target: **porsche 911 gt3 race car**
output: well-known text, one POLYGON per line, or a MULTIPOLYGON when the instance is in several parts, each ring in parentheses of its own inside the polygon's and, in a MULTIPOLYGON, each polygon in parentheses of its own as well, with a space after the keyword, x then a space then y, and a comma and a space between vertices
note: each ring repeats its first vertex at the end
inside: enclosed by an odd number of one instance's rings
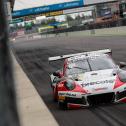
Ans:
POLYGON ((89 52, 85 52, 81 53, 67 55, 52 57, 49 58, 49 61, 62 60, 64 60, 63 68, 62 69, 57 71, 50 75, 51 81, 51 85, 53 90, 54 100, 59 102, 58 103, 60 108, 64 109, 78 107, 86 107, 94 105, 109 103, 117 103, 126 101, 126 71, 122 69, 126 66, 126 63, 122 62, 118 65, 114 62, 112 58, 112 54, 110 49, 104 49, 106 50, 101 50, 89 52))

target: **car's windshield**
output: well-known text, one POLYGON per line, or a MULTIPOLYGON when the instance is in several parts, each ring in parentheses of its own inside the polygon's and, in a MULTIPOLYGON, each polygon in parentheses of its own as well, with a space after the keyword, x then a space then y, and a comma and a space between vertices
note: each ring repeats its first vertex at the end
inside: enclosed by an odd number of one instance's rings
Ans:
POLYGON ((70 64, 69 64, 67 69, 66 72, 67 75, 78 74, 87 72, 92 71, 102 70, 107 69, 112 69, 116 66, 112 59, 108 56, 107 55, 103 55, 105 56, 94 57, 81 60, 77 61, 78 62, 74 62, 70 64))
POLYGON ((81 60, 76 62, 69 65, 66 72, 67 72, 68 75, 75 74, 83 73, 91 70, 90 69, 90 68, 88 63, 86 59, 85 60, 81 60))
POLYGON ((108 56, 107 55, 103 55, 105 56, 94 58, 89 59, 91 58, 88 59, 88 60, 91 67, 91 70, 94 71, 108 69, 112 69, 116 66, 112 59, 108 56))

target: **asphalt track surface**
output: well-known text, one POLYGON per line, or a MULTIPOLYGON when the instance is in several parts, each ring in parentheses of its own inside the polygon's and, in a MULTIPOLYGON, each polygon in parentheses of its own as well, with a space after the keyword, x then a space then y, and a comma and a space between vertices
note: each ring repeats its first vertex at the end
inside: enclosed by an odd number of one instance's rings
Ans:
POLYGON ((70 110, 66 110, 64 111, 59 109, 57 103, 53 102, 52 97, 52 91, 50 85, 49 73, 50 73, 62 67, 62 62, 56 62, 49 65, 48 61, 48 57, 53 56, 66 54, 75 53, 86 51, 90 51, 99 49, 110 48, 113 50, 113 57, 116 61, 117 62, 122 61, 126 62, 126 37, 55 37, 57 38, 52 38, 35 40, 15 42, 12 46, 17 58, 19 62, 22 66, 24 70, 33 83, 38 92, 59 124, 61 126, 126 126, 126 104, 108 105, 97 106, 93 108, 84 109, 70 110))

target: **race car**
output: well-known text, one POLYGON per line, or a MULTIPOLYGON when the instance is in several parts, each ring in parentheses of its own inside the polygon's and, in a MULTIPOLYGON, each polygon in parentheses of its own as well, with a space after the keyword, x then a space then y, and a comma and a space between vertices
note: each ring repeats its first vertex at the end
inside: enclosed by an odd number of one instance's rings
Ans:
POLYGON ((126 64, 125 62, 120 62, 118 66, 113 60, 112 57, 112 51, 109 49, 105 49, 103 50, 93 51, 67 55, 52 57, 48 58, 49 62, 55 61, 58 60, 64 60, 63 68, 61 70, 57 70, 57 71, 50 75, 51 85, 51 86, 53 90, 53 96, 55 101, 58 101, 58 104, 61 109, 75 108, 82 107, 87 107, 95 105, 110 103, 113 103, 126 102, 126 72, 124 68, 125 68, 126 64))

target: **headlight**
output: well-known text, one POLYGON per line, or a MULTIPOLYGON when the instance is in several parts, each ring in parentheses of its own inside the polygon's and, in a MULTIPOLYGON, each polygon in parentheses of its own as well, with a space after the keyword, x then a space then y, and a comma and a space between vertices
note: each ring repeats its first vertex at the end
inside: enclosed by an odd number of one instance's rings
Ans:
POLYGON ((75 85, 73 81, 71 80, 67 80, 64 84, 66 88, 66 89, 71 90, 75 89, 75 85))
POLYGON ((120 81, 125 82, 126 82, 126 71, 122 70, 120 70, 118 74, 120 81))

